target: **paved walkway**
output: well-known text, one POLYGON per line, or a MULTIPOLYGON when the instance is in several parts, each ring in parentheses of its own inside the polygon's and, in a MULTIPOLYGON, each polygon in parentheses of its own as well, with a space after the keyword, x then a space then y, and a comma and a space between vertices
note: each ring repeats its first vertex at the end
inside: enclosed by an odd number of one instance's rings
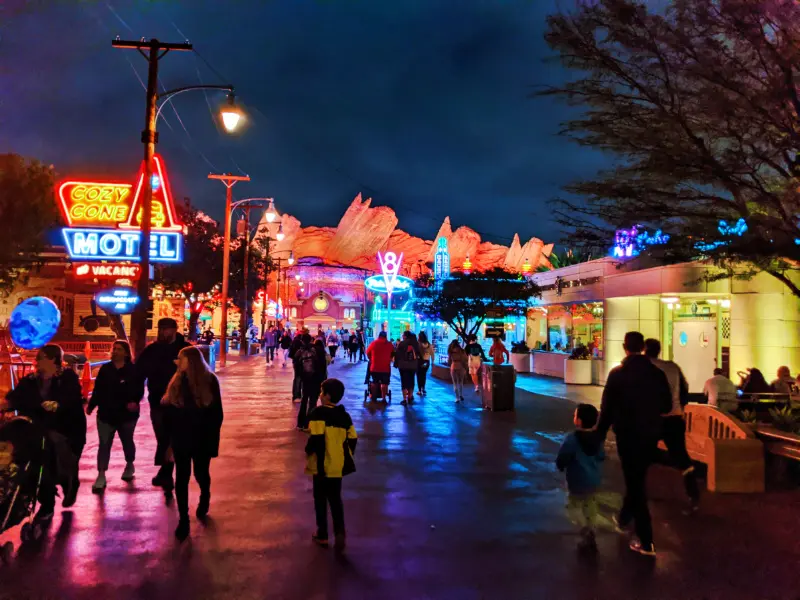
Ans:
MULTIPOLYGON (((602 533, 597 560, 586 560, 575 552, 576 535, 563 513, 565 496, 561 477, 553 463, 559 440, 570 426, 572 406, 561 400, 517 390, 517 413, 486 413, 470 391, 466 406, 453 405, 445 384, 431 380, 428 397, 407 410, 396 402, 389 406, 363 406, 363 365, 335 364, 330 371, 348 385, 345 403, 361 436, 356 459, 359 472, 345 479, 345 505, 350 545, 344 559, 309 543, 314 521, 309 480, 302 475, 304 435, 293 430, 296 407, 289 402, 290 370, 265 369, 260 359, 229 366, 222 378, 226 414, 220 458, 213 462, 211 520, 205 529, 192 520, 192 540, 179 547, 171 536, 177 521, 176 507, 150 486, 154 443, 146 413, 135 434, 139 450, 137 479, 130 486, 118 480, 123 466, 120 445, 115 445, 107 490, 102 497, 90 494, 97 444, 93 424, 82 463, 82 487, 75 509, 58 513, 46 543, 23 551, 9 568, 0 570, 0 598, 27 599, 309 599, 546 599, 578 598, 787 599, 799 596, 798 492, 781 492, 756 496, 708 495, 700 514, 690 520, 682 516, 679 474, 657 467, 651 478, 658 559, 654 564, 630 553, 614 533, 602 533)), ((607 466, 606 510, 619 502, 619 467, 612 457, 607 466)))

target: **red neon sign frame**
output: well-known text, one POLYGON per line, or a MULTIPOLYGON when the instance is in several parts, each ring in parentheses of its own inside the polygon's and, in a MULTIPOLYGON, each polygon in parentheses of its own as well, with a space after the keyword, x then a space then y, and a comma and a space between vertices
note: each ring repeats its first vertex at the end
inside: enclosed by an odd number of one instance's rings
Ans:
MULTIPOLYGON (((182 231, 183 227, 175 221, 170 185, 166 173, 166 168, 160 155, 155 155, 153 161, 155 166, 154 173, 159 179, 158 189, 153 189, 152 200, 152 209, 151 228, 155 231, 182 231)), ((141 219, 142 201, 142 195, 144 180, 144 161, 143 161, 138 175, 135 195, 127 222, 119 224, 119 229, 142 229, 139 223, 141 219)))
MULTIPOLYGON (((69 227, 95 227, 131 230, 140 230, 140 219, 144 178, 144 162, 143 160, 137 175, 135 193, 130 194, 134 186, 128 183, 69 180, 62 182, 58 187, 57 196, 64 219, 69 227)), ((154 175, 158 177, 159 187, 153 190, 152 202, 153 208, 151 227, 152 231, 182 231, 183 227, 176 219, 170 186, 163 158, 159 155, 155 155, 153 160, 154 164, 154 175)))

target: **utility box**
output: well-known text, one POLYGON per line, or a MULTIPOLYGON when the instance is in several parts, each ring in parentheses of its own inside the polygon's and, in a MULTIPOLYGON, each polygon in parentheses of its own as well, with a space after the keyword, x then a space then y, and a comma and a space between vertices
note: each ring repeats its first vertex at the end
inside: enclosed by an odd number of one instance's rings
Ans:
POLYGON ((484 363, 481 368, 481 379, 480 394, 483 408, 494 411, 513 411, 515 407, 515 389, 516 373, 513 365, 496 365, 489 363, 484 363))

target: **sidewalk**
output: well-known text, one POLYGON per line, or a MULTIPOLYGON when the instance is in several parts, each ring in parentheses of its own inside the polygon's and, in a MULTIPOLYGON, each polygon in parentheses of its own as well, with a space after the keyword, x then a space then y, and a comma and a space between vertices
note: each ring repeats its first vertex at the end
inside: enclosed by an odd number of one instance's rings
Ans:
MULTIPOLYGON (((297 406, 290 401, 292 368, 266 368, 262 356, 230 363, 221 376, 225 415, 219 458, 212 462, 211 518, 204 528, 192 517, 192 540, 179 547, 172 536, 177 520, 175 505, 150 485, 154 441, 145 405, 136 431, 137 479, 130 485, 119 481, 124 463, 118 442, 113 449, 108 488, 103 496, 90 494, 98 443, 94 419, 89 420, 88 442, 81 464, 81 489, 73 511, 58 508, 52 531, 40 547, 31 547, 0 572, 0 600, 37 598, 178 600, 376 598, 392 600, 565 599, 790 599, 800 590, 800 547, 795 539, 800 521, 798 492, 775 492, 752 496, 708 494, 698 516, 684 518, 680 474, 658 466, 649 475, 658 557, 655 564, 632 554, 617 535, 605 530, 599 537, 600 554, 587 561, 575 552, 576 531, 566 518, 563 477, 553 463, 561 438, 571 427, 571 405, 553 397, 517 389, 516 413, 484 412, 472 389, 467 390, 465 406, 453 403, 449 385, 429 379, 427 396, 408 408, 401 406, 398 380, 393 377, 393 404, 363 404, 365 363, 335 362, 329 374, 346 382, 345 404, 359 435, 355 473, 343 482, 349 549, 343 559, 310 544, 314 516, 309 479, 302 474, 306 436, 294 430, 297 406)), ((622 489, 619 468, 612 451, 605 469, 604 514, 610 515, 622 489)), ((189 501, 197 503, 197 487, 192 483, 189 501)))

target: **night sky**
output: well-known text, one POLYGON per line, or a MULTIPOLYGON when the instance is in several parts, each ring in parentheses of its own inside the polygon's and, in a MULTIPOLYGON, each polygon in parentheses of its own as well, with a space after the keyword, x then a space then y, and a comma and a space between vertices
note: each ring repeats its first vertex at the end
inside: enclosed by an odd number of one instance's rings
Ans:
POLYGON ((161 114, 159 152, 167 159, 176 199, 189 196, 196 205, 220 219, 225 187, 206 178, 209 172, 248 173, 254 181, 234 187, 236 197, 275 196, 278 210, 296 215, 304 225, 334 225, 358 191, 396 210, 402 229, 430 240, 447 214, 454 226, 469 225, 492 241, 506 244, 514 232, 555 242, 562 234, 550 215, 550 202, 564 183, 608 165, 608 158, 576 147, 555 134, 568 109, 551 100, 527 98, 536 86, 558 83, 569 75, 558 65, 542 62, 550 53, 543 40, 546 15, 554 10, 558 0, 264 0, 112 2, 53 0, 2 0, 0 11, 0 52, 6 57, 0 93, 0 151, 12 151, 53 163, 61 175, 93 175, 133 179, 141 158, 140 132, 144 121, 144 89, 136 77, 146 78, 146 62, 136 51, 111 49, 112 38, 191 41, 198 53, 171 53, 161 61, 161 83, 168 89, 185 85, 231 83, 249 116, 247 129, 232 137, 222 133, 209 115, 224 99, 224 92, 190 92, 177 97, 161 114))

